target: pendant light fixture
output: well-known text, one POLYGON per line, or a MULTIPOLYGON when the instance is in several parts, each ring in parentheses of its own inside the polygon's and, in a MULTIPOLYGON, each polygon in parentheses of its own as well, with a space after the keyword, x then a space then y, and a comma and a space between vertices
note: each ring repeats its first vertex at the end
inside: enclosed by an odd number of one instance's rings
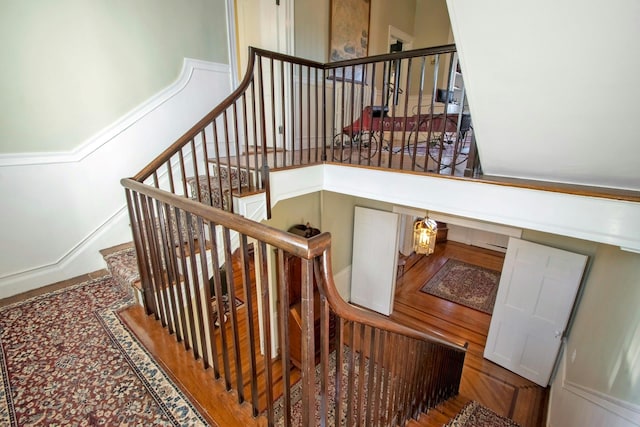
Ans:
POLYGON ((437 225, 436 221, 426 217, 421 219, 417 219, 414 223, 413 240, 413 249, 418 254, 430 255, 434 252, 437 234, 437 225))

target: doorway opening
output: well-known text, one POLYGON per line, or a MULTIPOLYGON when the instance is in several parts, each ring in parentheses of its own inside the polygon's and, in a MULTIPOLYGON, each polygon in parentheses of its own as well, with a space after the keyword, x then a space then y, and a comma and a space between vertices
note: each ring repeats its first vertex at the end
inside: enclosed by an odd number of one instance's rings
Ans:
MULTIPOLYGON (((475 343, 482 352, 482 356, 544 387, 548 385, 561 347, 561 340, 568 322, 587 262, 587 256, 519 239, 521 235, 511 236, 494 232, 501 227, 508 232, 509 227, 488 224, 489 230, 469 228, 454 223, 450 228, 441 222, 447 233, 436 244, 436 251, 430 256, 418 256, 412 253, 404 262, 403 271, 396 281, 393 312, 423 316, 426 323, 455 338, 475 343)), ((429 214, 430 219, 438 219, 438 214, 429 214)))

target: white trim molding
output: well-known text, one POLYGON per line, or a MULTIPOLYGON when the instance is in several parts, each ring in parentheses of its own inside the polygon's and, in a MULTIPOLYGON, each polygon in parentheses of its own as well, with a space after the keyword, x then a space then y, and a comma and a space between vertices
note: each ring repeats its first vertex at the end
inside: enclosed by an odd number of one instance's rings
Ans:
POLYGON ((614 397, 606 394, 572 382, 568 380, 564 379, 563 384, 564 389, 590 402, 639 426, 640 426, 640 406, 614 397))
POLYGON ((67 152, 0 155, 0 196, 6 205, 0 217, 0 252, 4 254, 0 259, 0 299, 103 268, 105 264, 98 250, 132 240, 126 208, 125 194, 119 179, 132 175, 141 169, 182 135, 232 92, 229 65, 185 58, 182 73, 176 81, 140 106, 72 151, 67 152))
POLYGON ((236 27, 236 13, 235 0, 225 0, 225 7, 228 37, 227 38, 227 45, 229 56, 229 61, 231 73, 231 84, 233 89, 238 87, 242 77, 239 71, 238 47, 236 27))
POLYGON ((640 426, 640 406, 631 402, 625 401, 570 381, 566 379, 566 372, 567 358, 565 345, 558 366, 558 371, 551 387, 549 400, 547 426, 552 427, 579 426, 587 425, 613 427, 627 427, 640 426))
POLYGON ((516 236, 520 229, 528 229, 618 246, 625 250, 640 251, 640 203, 496 185, 471 180, 429 176, 361 168, 347 167, 331 164, 325 164, 311 167, 272 172, 271 201, 274 205, 280 200, 317 191, 325 190, 351 195, 436 213, 449 220, 455 221, 454 217, 500 225, 499 231, 516 236))
POLYGON ((0 153, 0 167, 79 162, 86 158, 130 127, 172 98, 189 84, 195 70, 199 70, 220 73, 226 77, 229 73, 229 66, 190 58, 184 58, 182 69, 180 74, 176 81, 131 111, 72 150, 64 152, 0 153))

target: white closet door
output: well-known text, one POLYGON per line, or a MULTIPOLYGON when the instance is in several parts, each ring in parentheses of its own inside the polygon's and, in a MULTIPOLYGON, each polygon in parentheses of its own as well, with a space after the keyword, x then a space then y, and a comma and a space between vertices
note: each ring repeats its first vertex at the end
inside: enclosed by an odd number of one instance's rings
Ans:
POLYGON ((388 316, 392 312, 397 267, 398 245, 398 233, 399 215, 395 213, 356 207, 354 215, 354 224, 352 266, 351 287, 351 302, 370 309, 388 316))
POLYGON ((558 354, 562 338, 568 321, 587 261, 586 256, 529 242, 511 237, 509 241, 485 349, 484 357, 522 376, 543 386, 547 385, 558 354))

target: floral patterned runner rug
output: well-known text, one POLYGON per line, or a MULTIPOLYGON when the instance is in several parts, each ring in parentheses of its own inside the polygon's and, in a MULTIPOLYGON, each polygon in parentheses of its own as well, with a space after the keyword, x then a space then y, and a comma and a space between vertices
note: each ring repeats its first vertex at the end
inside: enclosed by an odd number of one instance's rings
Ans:
POLYGON ((133 303, 119 284, 109 276, 100 278, 0 308, 0 426, 39 425, 137 425, 170 426, 204 426, 209 425, 120 321, 115 312, 133 303))
POLYGON ((487 313, 491 315, 494 306, 500 277, 500 272, 462 262, 450 258, 440 269, 420 290, 426 293, 487 313))
POLYGON ((475 401, 471 401, 465 405, 457 415, 443 427, 519 427, 519 425, 513 421, 497 414, 475 401))

